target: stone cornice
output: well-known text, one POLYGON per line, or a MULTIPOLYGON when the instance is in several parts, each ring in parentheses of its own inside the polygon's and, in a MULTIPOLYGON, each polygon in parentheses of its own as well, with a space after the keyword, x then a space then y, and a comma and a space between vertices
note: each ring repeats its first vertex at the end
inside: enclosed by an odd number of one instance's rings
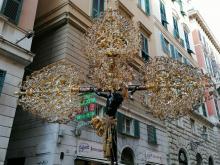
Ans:
POLYGON ((210 40, 219 53, 220 53, 220 48, 219 44, 217 40, 211 31, 203 18, 199 12, 200 11, 194 10, 190 10, 188 11, 189 15, 190 20, 191 19, 195 19, 201 27, 206 34, 207 36, 210 40))
POLYGON ((32 52, 25 49, 5 39, 1 37, 0 38, 0 54, 1 54, 14 60, 22 64, 27 65, 31 63, 32 62, 35 55, 32 52))
POLYGON ((154 16, 153 15, 154 22, 156 26, 163 34, 174 46, 175 47, 179 50, 182 55, 189 60, 194 67, 198 67, 198 65, 196 61, 188 54, 187 50, 184 49, 180 43, 178 43, 178 42, 170 32, 164 28, 159 20, 154 16))
POLYGON ((193 116, 198 119, 198 120, 203 122, 204 123, 205 123, 210 126, 213 127, 216 125, 207 119, 209 118, 207 118, 203 116, 199 113, 195 111, 192 113, 192 117, 193 116))
POLYGON ((47 13, 36 19, 35 28, 36 33, 38 34, 47 29, 52 27, 59 22, 66 22, 76 25, 79 30, 85 32, 88 27, 91 26, 92 20, 92 18, 88 15, 72 2, 69 0, 68 1, 61 4, 52 10, 47 13))

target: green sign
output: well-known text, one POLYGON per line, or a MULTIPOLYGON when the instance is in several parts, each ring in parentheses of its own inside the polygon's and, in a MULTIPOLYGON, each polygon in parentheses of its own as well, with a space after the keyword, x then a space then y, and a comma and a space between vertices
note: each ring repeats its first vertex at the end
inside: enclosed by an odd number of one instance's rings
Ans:
POLYGON ((95 111, 96 101, 95 94, 93 93, 87 93, 82 95, 81 96, 82 100, 80 104, 81 108, 81 109, 75 117, 75 120, 79 122, 80 121, 86 121, 90 120, 94 115, 95 117, 96 112, 95 111))

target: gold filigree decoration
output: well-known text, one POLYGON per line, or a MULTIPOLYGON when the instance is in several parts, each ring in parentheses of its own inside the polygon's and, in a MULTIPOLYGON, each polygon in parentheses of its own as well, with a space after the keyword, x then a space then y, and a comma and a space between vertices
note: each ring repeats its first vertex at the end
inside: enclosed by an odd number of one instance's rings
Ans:
POLYGON ((176 60, 170 58, 164 57, 156 57, 150 60, 142 69, 143 71, 142 73, 144 76, 142 80, 147 87, 148 87, 147 92, 148 93, 147 100, 147 104, 150 108, 150 110, 154 116, 159 118, 163 120, 175 119, 188 114, 192 112, 195 105, 200 104, 203 99, 205 91, 211 86, 211 79, 206 75, 202 74, 200 70, 191 66, 182 63, 176 60))
POLYGON ((79 72, 77 70, 73 65, 67 62, 61 61, 47 66, 38 71, 33 72, 29 77, 28 75, 23 83, 21 90, 23 92, 17 93, 21 95, 21 99, 19 100, 19 104, 22 105, 23 109, 33 114, 33 115, 41 117, 41 118, 50 122, 54 122, 65 123, 72 119, 76 112, 80 107, 80 99, 78 95, 78 89, 80 84, 82 83, 79 72))
POLYGON ((134 56, 138 54, 140 49, 140 38, 139 31, 135 27, 132 21, 124 17, 120 14, 118 10, 108 9, 103 15, 94 21, 93 25, 89 29, 86 35, 86 39, 87 43, 85 50, 89 62, 90 70, 90 76, 96 86, 97 87, 103 90, 115 91, 128 85, 134 78, 134 74, 132 68, 127 63, 132 60, 134 56))

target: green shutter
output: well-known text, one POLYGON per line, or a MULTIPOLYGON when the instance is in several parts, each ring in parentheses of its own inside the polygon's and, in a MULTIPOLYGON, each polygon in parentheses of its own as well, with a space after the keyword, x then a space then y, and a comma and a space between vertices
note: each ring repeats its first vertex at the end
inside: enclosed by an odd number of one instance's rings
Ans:
POLYGON ((139 121, 134 119, 134 136, 138 138, 140 138, 140 128, 139 121))
POLYGON ((10 19, 9 20, 15 23, 18 23, 20 15, 22 8, 22 6, 23 0, 5 0, 3 4, 2 10, 1 12, 6 16, 10 19))
POLYGON ((151 144, 157 144, 157 139, 156 128, 155 127, 151 125, 147 125, 147 129, 148 139, 148 143, 151 144))
POLYGON ((186 44, 186 48, 189 49, 190 49, 189 38, 188 39, 188 34, 185 30, 184 32, 185 40, 186 44))
POLYGON ((149 0, 145 0, 145 11, 147 15, 150 15, 150 5, 149 0))
POLYGON ((117 130, 119 133, 123 133, 123 129, 124 115, 122 113, 118 112, 117 113, 117 130))
POLYGON ((0 96, 2 92, 2 91, 5 78, 6 74, 6 71, 0 70, 0 96))
POLYGON ((100 16, 101 12, 105 11, 104 10, 104 0, 93 0, 92 13, 92 17, 95 18, 100 16))
POLYGON ((175 17, 173 17, 174 33, 174 37, 177 38, 179 38, 179 32, 178 25, 177 21, 175 17))
POLYGON ((166 53, 166 47, 163 35, 161 33, 161 43, 163 51, 166 53))
POLYGON ((141 52, 142 50, 141 54, 142 52, 142 58, 145 60, 143 61, 148 61, 149 60, 148 45, 148 41, 146 37, 142 34, 141 35, 141 52))
POLYGON ((171 43, 170 45, 171 54, 172 58, 176 59, 175 58, 175 50, 173 45, 171 43))

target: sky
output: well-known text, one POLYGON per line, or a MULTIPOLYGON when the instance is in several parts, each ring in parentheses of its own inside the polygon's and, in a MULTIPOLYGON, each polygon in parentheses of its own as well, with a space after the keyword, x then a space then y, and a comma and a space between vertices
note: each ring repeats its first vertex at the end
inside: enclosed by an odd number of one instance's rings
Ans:
POLYGON ((218 41, 220 44, 220 0, 192 0, 195 9, 199 10, 199 11, 204 19, 206 23, 211 30, 215 37, 218 41))

